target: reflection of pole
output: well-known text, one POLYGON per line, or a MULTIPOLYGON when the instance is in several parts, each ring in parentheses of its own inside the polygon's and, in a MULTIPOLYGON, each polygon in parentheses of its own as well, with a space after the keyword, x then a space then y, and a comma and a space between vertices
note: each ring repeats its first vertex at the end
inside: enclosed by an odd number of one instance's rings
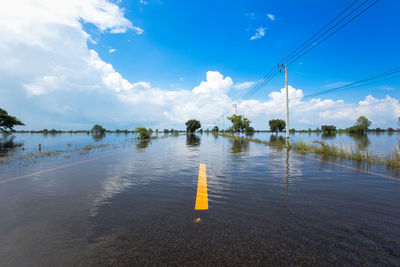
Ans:
POLYGON ((286 152, 286 161, 285 159, 286 166, 286 170, 285 183, 285 187, 284 202, 285 208, 286 206, 287 197, 288 193, 289 181, 290 170, 289 159, 289 150, 287 147, 286 152))
POLYGON ((288 89, 288 80, 287 73, 286 56, 285 59, 285 63, 284 67, 285 73, 285 77, 286 95, 286 144, 289 145, 289 106, 288 89))

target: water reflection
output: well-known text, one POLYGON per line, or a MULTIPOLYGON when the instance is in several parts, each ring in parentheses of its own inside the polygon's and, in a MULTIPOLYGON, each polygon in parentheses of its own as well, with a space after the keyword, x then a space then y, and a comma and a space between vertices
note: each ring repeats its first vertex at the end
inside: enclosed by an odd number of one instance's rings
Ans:
POLYGON ((98 132, 92 132, 91 135, 93 140, 97 142, 99 142, 103 139, 104 139, 106 135, 104 134, 106 133, 98 132))
POLYGON ((336 137, 336 133, 331 133, 323 132, 321 136, 321 139, 324 140, 331 139, 335 139, 336 137))
POLYGON ((283 149, 280 147, 283 147, 286 143, 285 138, 284 140, 283 136, 274 135, 270 135, 270 137, 269 142, 274 145, 278 145, 277 146, 279 150, 283 149))
POLYGON ((248 152, 249 150, 249 141, 238 139, 229 139, 231 146, 231 153, 237 153, 248 152))
POLYGON ((284 202, 284 206, 286 209, 287 200, 289 185, 290 172, 289 155, 289 149, 286 149, 286 154, 285 165, 286 169, 285 180, 285 185, 284 202))
POLYGON ((6 134, 2 134, 0 138, 0 157, 5 156, 9 153, 16 150, 18 148, 23 146, 23 143, 14 141, 15 137, 16 136, 11 136, 6 134))
POLYGON ((365 134, 349 134, 349 136, 353 139, 357 149, 361 151, 365 151, 369 147, 371 143, 367 135, 365 134))
POLYGON ((254 136, 255 132, 247 132, 246 131, 245 136, 250 138, 254 136))
POLYGON ((201 138, 200 138, 195 134, 190 134, 186 135, 186 145, 191 147, 195 147, 199 146, 201 142, 201 138))
POLYGON ((141 141, 137 143, 136 148, 136 149, 141 150, 146 149, 148 146, 150 142, 149 140, 143 140, 145 141, 141 141))

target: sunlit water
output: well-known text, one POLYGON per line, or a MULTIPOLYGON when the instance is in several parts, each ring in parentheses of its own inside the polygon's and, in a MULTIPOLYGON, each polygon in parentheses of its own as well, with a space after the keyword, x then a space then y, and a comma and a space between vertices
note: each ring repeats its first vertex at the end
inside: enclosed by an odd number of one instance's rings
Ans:
MULTIPOLYGON (((103 139, 95 141, 85 134, 54 137, 48 142, 34 135, 17 135, 14 141, 23 143, 23 147, 35 149, 38 143, 64 151, 76 145, 77 150, 56 156, 43 157, 31 164, 14 164, 0 172, 0 253, 1 265, 11 266, 64 265, 215 265, 363 265, 398 265, 400 256, 400 181, 340 166, 358 167, 356 163, 343 161, 332 164, 258 144, 207 135, 170 137, 146 142, 135 142, 131 136, 109 134, 103 139), (209 211, 194 211, 199 163, 206 163, 209 201, 209 211), (84 160, 93 160, 14 180, 7 179, 84 160), (77 148, 85 146, 88 142, 113 144, 108 147, 90 150, 84 153, 77 148)), ((379 165, 368 170, 390 177, 394 174, 379 165)), ((11 153, 25 153, 20 146, 11 153)), ((374 139, 369 136, 371 147, 374 139)))

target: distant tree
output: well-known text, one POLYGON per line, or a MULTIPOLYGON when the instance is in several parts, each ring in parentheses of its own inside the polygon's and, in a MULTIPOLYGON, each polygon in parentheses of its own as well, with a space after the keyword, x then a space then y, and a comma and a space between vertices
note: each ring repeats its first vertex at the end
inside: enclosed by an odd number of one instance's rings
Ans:
POLYGON ((203 129, 201 129, 198 131, 201 135, 203 133, 203 129))
POLYGON ((201 124, 198 120, 192 119, 193 120, 189 120, 185 123, 186 127, 186 131, 189 133, 194 133, 197 129, 201 128, 201 124))
POLYGON ((93 126, 91 130, 92 133, 95 134, 104 134, 106 130, 105 128, 104 128, 100 125, 97 124, 93 126))
POLYGON ((335 133, 336 131, 336 127, 333 125, 322 125, 321 128, 322 132, 324 132, 324 133, 329 135, 335 133))
POLYGON ((269 120, 269 125, 271 132, 275 132, 277 133, 283 131, 286 127, 286 122, 284 120, 278 119, 271 119, 273 120, 269 120))
POLYGON ((19 120, 15 117, 8 114, 7 111, 0 108, 0 132, 4 132, 8 133, 11 132, 15 132, 14 127, 19 125, 22 126, 25 125, 19 120))
POLYGON ((219 132, 219 130, 218 126, 214 126, 212 130, 212 132, 219 132))
POLYGON ((355 125, 358 126, 363 127, 361 128, 365 130, 363 131, 367 131, 370 125, 371 125, 371 121, 367 118, 364 116, 360 116, 357 120, 355 125))
POLYGON ((357 120, 355 124, 349 128, 348 129, 349 132, 355 134, 362 134, 366 132, 371 124, 371 120, 370 122, 365 116, 360 116, 357 120))
POLYGON ((247 133, 254 133, 255 131, 255 129, 254 128, 250 126, 250 128, 249 126, 246 130, 247 133))
POLYGON ((169 130, 167 129, 165 129, 163 130, 164 134, 168 134, 169 132, 169 130))
POLYGON ((250 128, 251 121, 246 118, 242 115, 233 115, 229 117, 226 117, 231 121, 232 125, 232 130, 235 132, 243 132, 250 128))
POLYGON ((151 137, 152 132, 144 127, 139 126, 135 128, 135 132, 138 133, 139 137, 138 138, 143 140, 144 139, 150 139, 150 135, 151 137))

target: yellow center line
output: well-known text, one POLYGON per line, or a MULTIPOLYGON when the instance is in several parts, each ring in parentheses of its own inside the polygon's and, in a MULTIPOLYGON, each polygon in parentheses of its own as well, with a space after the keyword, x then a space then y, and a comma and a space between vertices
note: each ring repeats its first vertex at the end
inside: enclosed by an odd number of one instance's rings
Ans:
POLYGON ((195 210, 208 210, 208 200, 207 185, 206 168, 206 164, 200 164, 198 179, 197 193, 195 206, 195 210))

